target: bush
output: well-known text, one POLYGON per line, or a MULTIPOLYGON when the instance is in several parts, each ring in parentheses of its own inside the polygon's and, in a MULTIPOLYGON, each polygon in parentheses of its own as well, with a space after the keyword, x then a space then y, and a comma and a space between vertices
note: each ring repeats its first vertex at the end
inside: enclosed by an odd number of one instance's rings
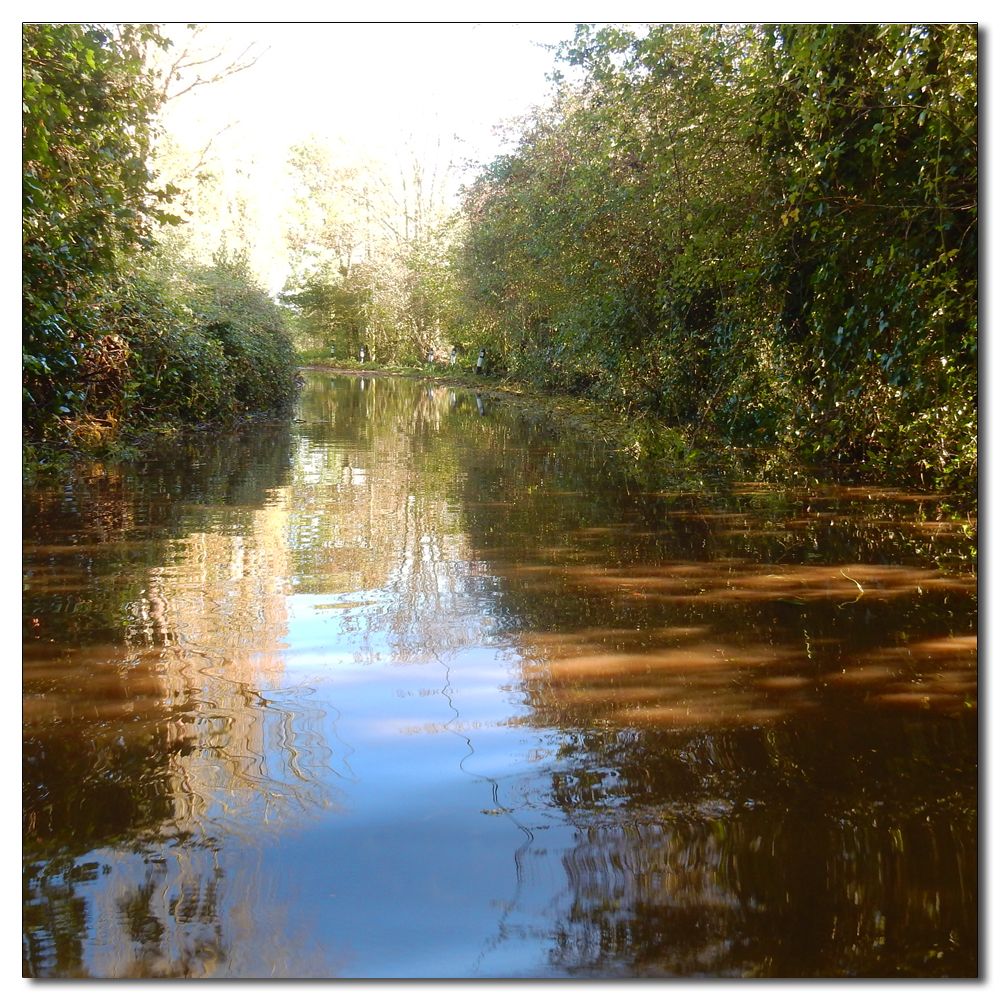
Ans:
POLYGON ((183 423, 223 418, 235 411, 235 400, 228 375, 227 360, 220 344, 207 335, 198 315, 178 297, 177 290, 160 276, 136 271, 125 279, 104 300, 104 316, 110 328, 130 344, 130 392, 123 402, 125 410, 123 415, 130 426, 139 429, 155 424, 183 423))
POLYGON ((230 419, 238 415, 280 409, 294 397, 296 362, 282 312, 257 285, 242 260, 220 255, 212 266, 185 263, 169 268, 162 259, 151 259, 153 265, 123 270, 95 296, 93 328, 101 331, 80 353, 70 375, 73 388, 63 390, 77 405, 49 428, 48 438, 89 450, 108 444, 123 432, 138 432, 154 427, 230 419))
POLYGON ((101 326, 99 298, 116 277, 121 260, 147 247, 156 225, 178 221, 163 210, 174 189, 156 190, 145 161, 151 138, 151 121, 160 101, 145 68, 146 49, 165 44, 154 25, 26 24, 22 26, 22 155, 23 159, 22 258, 22 340, 25 433, 37 441, 64 438, 67 427, 110 405, 113 410, 124 393, 126 347, 101 326))
POLYGON ((221 348, 226 364, 225 375, 232 398, 232 412, 255 412, 275 409, 287 404, 294 394, 296 366, 295 354, 282 310, 257 283, 243 255, 229 256, 222 250, 215 258, 212 266, 187 265, 181 276, 192 310, 196 313, 200 332, 221 348))
POLYGON ((147 70, 146 56, 152 48, 167 45, 155 25, 25 24, 22 29, 23 175, 22 333, 24 434, 30 444, 95 448, 109 444, 123 431, 144 429, 156 423, 194 422, 277 408, 292 399, 296 367, 282 312, 256 283, 243 258, 219 254, 212 266, 170 265, 155 250, 156 227, 181 221, 164 210, 177 189, 158 190, 147 162, 155 115, 162 98, 147 70))

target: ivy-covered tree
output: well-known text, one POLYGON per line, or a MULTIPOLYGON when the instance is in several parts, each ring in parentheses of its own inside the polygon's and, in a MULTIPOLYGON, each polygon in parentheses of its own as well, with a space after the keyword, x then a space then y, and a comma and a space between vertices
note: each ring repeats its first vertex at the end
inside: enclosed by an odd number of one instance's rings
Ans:
POLYGON ((151 67, 150 55, 170 45, 155 25, 27 24, 23 26, 23 354, 24 433, 29 445, 100 447, 115 439, 120 430, 224 418, 283 405, 294 392, 294 360, 282 313, 250 273, 243 257, 219 251, 213 265, 196 266, 162 253, 154 237, 161 226, 181 221, 165 209, 177 189, 159 186, 148 164, 165 77, 151 67))

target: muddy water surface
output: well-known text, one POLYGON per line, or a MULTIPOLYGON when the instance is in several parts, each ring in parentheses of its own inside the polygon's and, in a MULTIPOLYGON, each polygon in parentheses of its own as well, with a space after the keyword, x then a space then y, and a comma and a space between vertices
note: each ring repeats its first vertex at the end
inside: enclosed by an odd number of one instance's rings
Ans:
POLYGON ((310 376, 295 419, 183 444, 136 465, 81 467, 64 481, 27 491, 24 520, 24 972, 31 977, 302 977, 969 976, 977 974, 977 647, 975 526, 955 499, 863 487, 640 476, 622 453, 566 436, 475 395, 401 380, 310 376))

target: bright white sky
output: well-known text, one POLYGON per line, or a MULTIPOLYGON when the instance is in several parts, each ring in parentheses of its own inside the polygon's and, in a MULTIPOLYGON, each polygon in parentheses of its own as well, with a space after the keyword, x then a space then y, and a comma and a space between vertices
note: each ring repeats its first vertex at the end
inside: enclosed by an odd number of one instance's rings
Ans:
POLYGON ((311 133, 346 138, 367 148, 392 147, 409 134, 450 142, 457 135, 459 157, 487 162, 501 149, 492 131, 494 125, 545 101, 550 88, 545 76, 556 66, 553 53, 541 47, 573 37, 573 22, 552 23, 470 23, 212 24, 206 34, 214 45, 225 45, 235 56, 253 41, 263 54, 255 66, 218 84, 202 87, 180 99, 168 122, 178 132, 199 127, 209 131, 238 120, 239 148, 265 155, 311 133))

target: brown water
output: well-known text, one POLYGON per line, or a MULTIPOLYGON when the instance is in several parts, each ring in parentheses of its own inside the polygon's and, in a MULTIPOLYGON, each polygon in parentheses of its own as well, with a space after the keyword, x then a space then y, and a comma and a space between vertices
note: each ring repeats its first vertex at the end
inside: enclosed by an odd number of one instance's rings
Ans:
POLYGON ((309 377, 296 419, 173 446, 137 465, 82 467, 64 482, 25 493, 24 770, 24 967, 26 976, 355 977, 976 976, 978 956, 976 525, 950 499, 859 487, 700 482, 695 474, 642 473, 598 442, 567 440, 542 423, 466 393, 400 380, 309 377))

